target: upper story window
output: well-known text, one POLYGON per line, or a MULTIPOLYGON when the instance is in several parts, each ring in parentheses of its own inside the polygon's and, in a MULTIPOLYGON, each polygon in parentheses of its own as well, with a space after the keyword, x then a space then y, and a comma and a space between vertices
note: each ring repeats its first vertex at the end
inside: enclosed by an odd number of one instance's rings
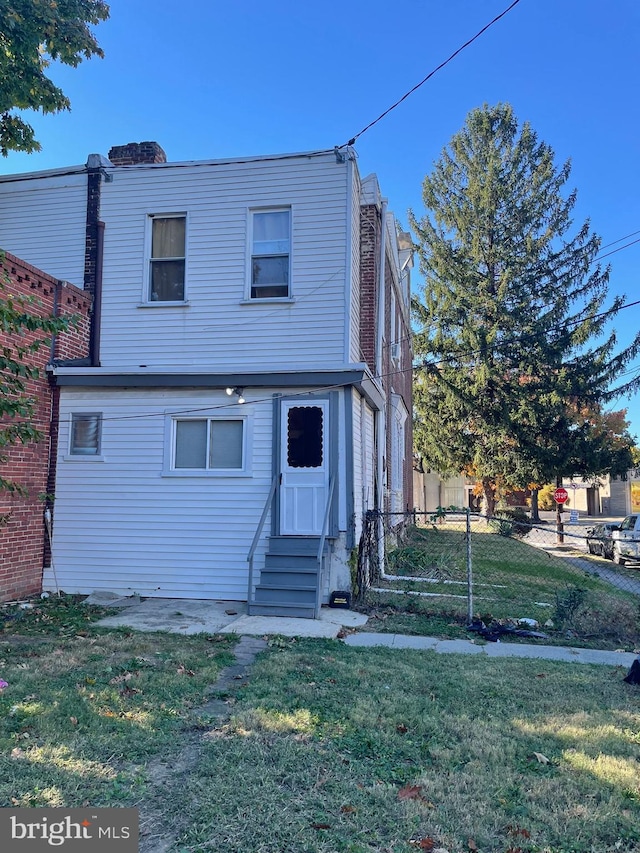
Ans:
POLYGON ((101 448, 101 435, 102 417, 100 413, 72 413, 71 420, 70 445, 70 455, 77 456, 99 456, 101 448))
POLYGON ((153 302, 183 302, 185 298, 186 223, 186 217, 183 213, 173 215, 154 215, 150 217, 151 231, 149 266, 149 282, 148 301, 153 302))
POLYGON ((252 299, 290 297, 290 247, 291 213, 290 209, 269 210, 253 211, 251 215, 251 224, 250 295, 252 299))

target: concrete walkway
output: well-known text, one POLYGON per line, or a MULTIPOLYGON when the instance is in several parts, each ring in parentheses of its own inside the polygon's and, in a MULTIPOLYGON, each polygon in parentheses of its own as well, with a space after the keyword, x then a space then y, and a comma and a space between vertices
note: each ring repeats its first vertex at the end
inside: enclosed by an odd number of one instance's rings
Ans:
MULTIPOLYGON (((142 631, 164 631, 189 635, 200 633, 232 633, 244 636, 259 636, 276 635, 294 637, 334 638, 351 630, 363 627, 368 618, 363 614, 341 609, 323 608, 317 620, 287 617, 247 616, 245 603, 195 600, 122 598, 110 593, 97 592, 85 599, 86 603, 118 608, 121 613, 101 620, 96 624, 106 627, 128 627, 142 631)), ((430 650, 439 653, 476 654, 494 658, 516 657, 629 667, 636 657, 635 653, 606 651, 553 646, 502 642, 481 644, 470 639, 447 640, 430 637, 363 632, 349 633, 343 638, 346 644, 355 647, 388 647, 396 649, 430 650)))
POLYGON ((636 657, 636 653, 597 650, 555 646, 497 642, 493 643, 480 644, 464 639, 446 640, 429 637, 374 633, 363 633, 348 635, 344 641, 347 645, 359 647, 372 647, 381 646, 397 649, 429 650, 441 653, 474 654, 494 658, 517 657, 591 664, 602 664, 629 668, 636 657))

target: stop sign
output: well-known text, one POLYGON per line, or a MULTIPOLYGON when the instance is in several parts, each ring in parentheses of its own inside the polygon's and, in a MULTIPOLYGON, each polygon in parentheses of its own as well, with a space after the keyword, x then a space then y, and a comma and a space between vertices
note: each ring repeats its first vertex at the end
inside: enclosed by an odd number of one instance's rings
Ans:
POLYGON ((568 493, 566 489, 561 487, 555 489, 554 494, 554 499, 556 503, 560 504, 564 504, 568 499, 568 493))

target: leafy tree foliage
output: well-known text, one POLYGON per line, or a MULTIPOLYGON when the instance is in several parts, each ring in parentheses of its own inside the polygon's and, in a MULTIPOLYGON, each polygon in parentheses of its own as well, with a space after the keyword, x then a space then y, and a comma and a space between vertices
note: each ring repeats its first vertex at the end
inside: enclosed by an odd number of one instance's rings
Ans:
POLYGON ((109 18, 109 6, 101 0, 1 0, 0 5, 0 151, 5 157, 10 150, 30 152, 40 150, 40 145, 35 138, 33 128, 12 110, 32 109, 48 114, 70 109, 70 101, 45 73, 53 60, 75 67, 83 60, 95 55, 102 57, 103 53, 89 27, 109 18))
POLYGON ((509 104, 475 109, 444 150, 423 184, 424 218, 411 217, 425 280, 423 299, 414 299, 415 353, 423 361, 415 380, 415 441, 426 463, 444 476, 465 471, 482 483, 485 509, 492 513, 498 488, 549 482, 559 475, 592 475, 616 468, 620 460, 595 423, 610 400, 632 389, 639 380, 617 381, 640 348, 640 332, 630 347, 616 353, 616 337, 606 327, 625 302, 622 296, 608 302, 609 270, 594 262, 601 242, 586 222, 572 233, 576 191, 563 193, 570 173, 569 163, 556 167, 552 148, 540 140, 527 122, 520 127, 509 104))
MULTIPOLYGON (((0 465, 6 461, 6 448, 18 444, 26 444, 40 440, 42 434, 32 423, 36 402, 31 393, 30 383, 38 378, 39 372, 31 357, 43 346, 47 346, 51 335, 65 330, 69 326, 70 317, 62 318, 39 316, 33 309, 35 300, 12 295, 8 287, 9 282, 7 274, 2 268, 4 257, 0 255, 0 333, 0 465)), ((22 491, 19 484, 4 477, 0 474, 0 490, 22 491)))

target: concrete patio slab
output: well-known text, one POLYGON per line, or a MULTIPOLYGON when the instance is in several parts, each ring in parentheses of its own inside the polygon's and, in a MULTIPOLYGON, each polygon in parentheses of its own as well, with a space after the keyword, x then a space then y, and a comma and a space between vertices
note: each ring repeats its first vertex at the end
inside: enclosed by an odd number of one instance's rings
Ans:
POLYGON ((322 608, 318 620, 288 617, 247 616, 246 603, 236 602, 149 598, 144 600, 122 598, 112 593, 99 592, 91 595, 85 602, 110 607, 123 608, 121 613, 100 620, 97 624, 106 627, 127 627, 141 631, 164 631, 189 635, 200 633, 230 633, 255 636, 270 635, 335 638, 343 627, 352 628, 364 625, 368 619, 365 615, 342 609, 322 608))

